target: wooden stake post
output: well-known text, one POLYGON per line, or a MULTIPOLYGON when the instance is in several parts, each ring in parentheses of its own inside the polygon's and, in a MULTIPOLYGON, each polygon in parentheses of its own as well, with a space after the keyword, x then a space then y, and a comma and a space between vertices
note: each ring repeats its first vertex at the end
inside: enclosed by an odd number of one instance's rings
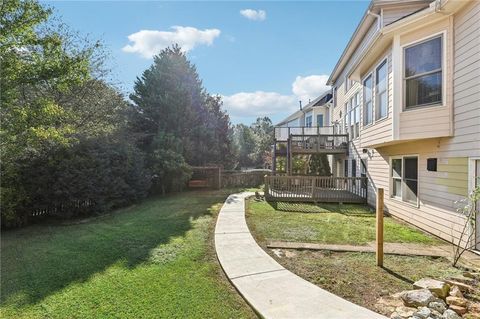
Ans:
POLYGON ((383 250, 384 236, 384 190, 383 188, 377 188, 376 209, 376 260, 377 266, 383 267, 384 252, 383 250))

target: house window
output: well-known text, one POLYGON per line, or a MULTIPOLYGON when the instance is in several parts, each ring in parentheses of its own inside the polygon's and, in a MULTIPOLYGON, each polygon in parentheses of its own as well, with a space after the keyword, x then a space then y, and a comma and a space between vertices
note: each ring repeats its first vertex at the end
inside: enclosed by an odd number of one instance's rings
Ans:
POLYGON ((375 101, 376 109, 376 120, 383 118, 387 116, 388 105, 387 80, 387 60, 384 60, 376 69, 375 75, 376 89, 376 97, 375 101))
POLYGON ((355 104, 354 108, 355 118, 355 136, 357 137, 359 136, 359 132, 360 114, 360 94, 359 92, 355 94, 355 104))
POLYGON ((364 125, 367 125, 373 122, 373 104, 372 81, 372 75, 370 75, 364 80, 363 84, 364 88, 363 87, 364 93, 364 125))
POLYGON ((353 85, 353 81, 347 77, 345 79, 345 93, 346 93, 351 89, 353 85))
POLYGON ((344 177, 348 177, 348 160, 344 160, 344 177))
POLYGON ((404 63, 405 67, 404 72, 405 96, 405 109, 411 109, 423 106, 442 103, 442 35, 431 39, 408 47, 404 49, 404 63))
POLYGON ((359 136, 359 132, 360 110, 360 106, 359 108, 360 100, 360 94, 356 93, 350 100, 348 104, 349 110, 348 108, 349 118, 349 123, 350 137, 353 139, 359 136))
POLYGON ((391 161, 391 169, 392 187, 391 196, 398 199, 417 205, 418 201, 418 157, 414 156, 406 156, 399 158, 393 158, 391 161))
POLYGON ((337 88, 335 87, 334 86, 332 90, 333 100, 333 107, 335 108, 337 104, 337 88))
POLYGON ((324 125, 324 120, 323 122, 324 116, 323 114, 318 114, 317 117, 317 126, 319 127, 323 127, 324 125))
POLYGON ((352 168, 351 166, 352 173, 352 177, 356 177, 356 161, 357 160, 353 159, 351 161, 352 168))
POLYGON ((306 117, 305 120, 305 127, 312 127, 312 116, 310 115, 306 117))
POLYGON ((354 120, 353 103, 353 99, 350 99, 348 103, 347 104, 348 124, 348 131, 350 139, 352 139, 355 137, 354 134, 354 120))

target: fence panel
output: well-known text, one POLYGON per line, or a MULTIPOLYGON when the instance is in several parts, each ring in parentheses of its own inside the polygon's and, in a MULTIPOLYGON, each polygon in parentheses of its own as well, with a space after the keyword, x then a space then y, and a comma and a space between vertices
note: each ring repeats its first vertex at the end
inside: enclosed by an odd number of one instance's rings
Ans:
POLYGON ((307 176, 265 176, 265 195, 266 199, 271 201, 304 202, 333 202, 356 203, 366 203, 367 199, 367 177, 329 177, 307 176))
POLYGON ((263 184, 265 175, 270 175, 272 171, 268 170, 260 170, 256 171, 239 172, 235 171, 223 171, 221 174, 221 180, 222 188, 243 187, 257 187, 263 184))

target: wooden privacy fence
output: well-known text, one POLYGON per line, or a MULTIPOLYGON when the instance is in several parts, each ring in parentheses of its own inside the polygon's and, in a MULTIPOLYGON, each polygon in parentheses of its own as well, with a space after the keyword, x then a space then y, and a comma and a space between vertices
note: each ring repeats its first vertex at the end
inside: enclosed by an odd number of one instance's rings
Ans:
POLYGON ((264 179, 265 175, 270 175, 272 171, 268 170, 257 170, 253 171, 248 171, 244 172, 234 171, 223 171, 221 174, 221 182, 222 188, 241 187, 257 187, 264 183, 264 179))
POLYGON ((92 200, 75 200, 72 201, 56 205, 45 206, 39 207, 32 211, 29 215, 31 217, 35 217, 55 215, 63 215, 66 211, 70 215, 81 214, 89 211, 95 204, 92 200))
POLYGON ((265 176, 265 197, 267 201, 302 202, 332 202, 355 203, 366 203, 367 199, 367 192, 368 186, 366 177, 329 177, 307 176, 265 176))

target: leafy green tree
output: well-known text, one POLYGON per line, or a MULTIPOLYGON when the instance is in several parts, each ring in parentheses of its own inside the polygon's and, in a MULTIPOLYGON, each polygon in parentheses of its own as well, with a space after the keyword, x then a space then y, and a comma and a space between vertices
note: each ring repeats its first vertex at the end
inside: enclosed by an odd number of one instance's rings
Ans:
POLYGON ((42 153, 46 149, 69 143, 74 130, 69 120, 71 116, 55 98, 53 92, 59 94, 68 92, 74 86, 83 84, 89 78, 91 47, 78 50, 69 47, 61 30, 45 32, 51 11, 35 1, 10 0, 2 3, 0 15, 0 62, 2 69, 0 80, 2 87, 0 115, 2 119, 0 152, 1 150, 2 174, 1 199, 2 219, 15 219, 15 207, 28 200, 28 195, 18 178, 20 164, 42 153))
POLYGON ((68 27, 54 20, 49 8, 32 0, 9 0, 2 3, 0 9, 0 63, 2 67, 0 78, 2 92, 0 96, 2 125, 0 133, 1 171, 1 209, 2 225, 19 225, 25 223, 32 210, 48 205, 63 206, 58 214, 67 214, 69 209, 65 207, 76 201, 90 201, 89 207, 101 210, 144 196, 146 175, 143 166, 143 158, 121 133, 125 120, 126 103, 119 92, 101 80, 106 71, 102 64, 106 57, 98 42, 92 43, 71 32, 68 27), (122 180, 115 180, 114 176, 122 180))
POLYGON ((256 122, 248 126, 241 124, 236 125, 233 139, 237 154, 238 166, 243 167, 252 167, 263 168, 267 164, 271 164, 271 159, 269 155, 271 154, 273 142, 273 126, 271 121, 267 116, 262 118, 257 118, 256 122))
POLYGON ((146 153, 148 160, 148 168, 156 174, 155 189, 163 193, 183 186, 190 175, 187 165, 196 165, 221 164, 225 166, 232 166, 232 156, 233 152, 230 137, 230 121, 227 113, 222 110, 222 103, 219 97, 209 95, 203 87, 201 81, 194 65, 190 63, 185 54, 177 44, 161 51, 155 58, 150 68, 144 71, 141 77, 136 80, 133 93, 130 97, 133 102, 132 110, 129 116, 129 129, 136 140, 139 147, 146 153))
POLYGON ((164 194, 168 191, 177 191, 182 189, 191 176, 192 172, 189 166, 185 161, 181 153, 179 139, 171 134, 167 134, 159 133, 153 141, 151 148, 152 152, 148 153, 148 165, 152 175, 153 188, 152 189, 153 192, 160 192, 164 194))
POLYGON ((2 66, 2 71, 0 77, 2 85, 1 103, 2 129, 2 149, 5 163, 17 156, 22 155, 26 149, 34 149, 42 146, 46 143, 66 144, 74 130, 68 120, 70 116, 58 99, 62 94, 69 94, 74 86, 80 85, 90 78, 92 47, 77 48, 70 45, 68 32, 60 25, 57 30, 47 21, 51 14, 51 10, 46 8, 35 1, 10 0, 3 3, 0 18, 0 62, 2 66))
POLYGON ((329 162, 326 154, 315 154, 311 155, 309 160, 308 167, 309 167, 308 172, 309 175, 324 176, 331 176, 331 170, 329 162))
POLYGON ((253 132, 249 126, 242 124, 237 124, 234 129, 234 142, 236 147, 238 164, 236 165, 239 167, 251 167, 255 165, 255 155, 256 141, 255 136, 253 132))
POLYGON ((232 135, 233 130, 231 126, 230 119, 228 113, 222 109, 222 102, 220 97, 208 95, 207 97, 206 104, 210 114, 208 124, 207 122, 208 131, 211 135, 209 139, 210 141, 208 146, 209 152, 207 152, 208 155, 206 163, 217 163, 222 164, 225 168, 230 169, 234 167, 235 163, 235 156, 232 135))
POLYGON ((134 87, 134 93, 129 96, 134 103, 134 111, 132 115, 131 129, 142 147, 147 152, 155 136, 160 132, 164 134, 171 134, 180 139, 182 154, 185 158, 195 160, 199 157, 197 150, 204 154, 203 146, 196 143, 204 136, 203 125, 207 111, 205 107, 205 93, 195 68, 187 59, 179 46, 174 46, 167 48, 154 57, 154 61, 151 67, 143 72, 142 76, 136 80, 134 87))
POLYGON ((73 145, 64 145, 39 155, 29 161, 23 162, 18 177, 19 181, 24 187, 25 191, 29 196, 22 203, 16 207, 16 218, 12 220, 6 220, 7 224, 11 223, 22 224, 26 223, 31 212, 37 209, 49 209, 54 214, 60 217, 69 217, 81 214, 107 211, 128 204, 145 196, 150 186, 150 176, 145 173, 143 155, 123 138, 119 136, 107 137, 102 136, 97 138, 81 139, 73 145))
POLYGON ((267 116, 262 118, 257 118, 256 122, 251 125, 251 128, 255 136, 256 144, 254 155, 254 162, 257 167, 263 167, 265 164, 265 160, 272 151, 272 148, 274 136, 273 132, 274 128, 271 120, 267 116))

